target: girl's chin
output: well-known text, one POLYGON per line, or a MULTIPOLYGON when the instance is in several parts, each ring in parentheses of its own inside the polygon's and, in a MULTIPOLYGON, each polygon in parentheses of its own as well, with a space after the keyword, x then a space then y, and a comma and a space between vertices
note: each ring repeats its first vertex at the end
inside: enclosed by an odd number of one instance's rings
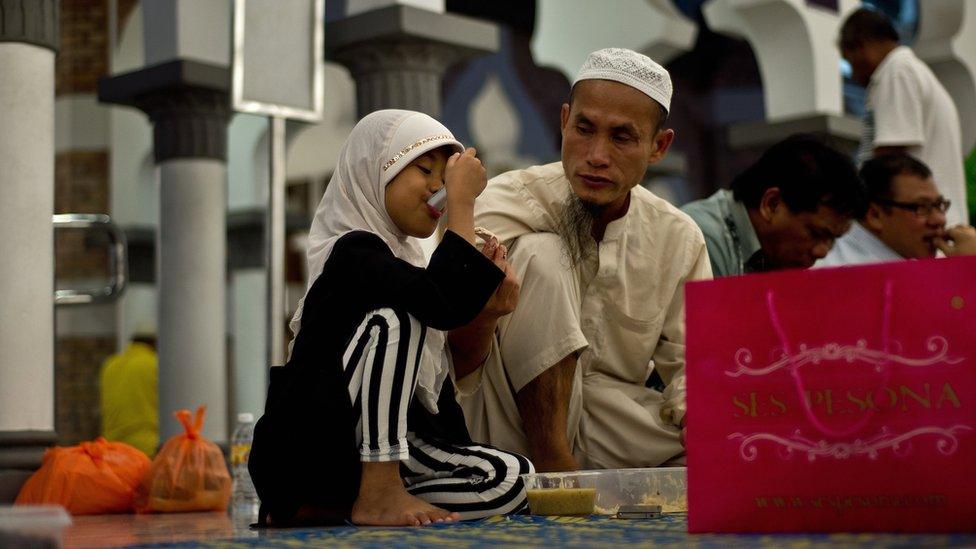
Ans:
POLYGON ((418 228, 409 232, 409 236, 416 238, 423 239, 427 238, 433 235, 436 229, 436 224, 429 228, 418 228))

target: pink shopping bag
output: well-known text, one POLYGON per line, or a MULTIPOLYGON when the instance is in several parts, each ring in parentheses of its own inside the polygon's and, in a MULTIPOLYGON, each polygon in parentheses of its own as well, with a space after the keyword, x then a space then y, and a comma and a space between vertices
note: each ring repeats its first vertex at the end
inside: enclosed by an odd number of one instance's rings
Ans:
POLYGON ((807 271, 792 271, 691 283, 686 287, 687 339, 689 531, 702 532, 976 532, 976 258, 956 258, 807 271))

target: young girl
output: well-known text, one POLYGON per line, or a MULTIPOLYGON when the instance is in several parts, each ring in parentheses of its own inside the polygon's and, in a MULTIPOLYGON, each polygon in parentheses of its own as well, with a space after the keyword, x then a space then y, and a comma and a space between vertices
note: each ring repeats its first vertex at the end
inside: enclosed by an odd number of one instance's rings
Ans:
POLYGON ((340 153, 338 165, 316 213, 308 240, 309 288, 291 324, 295 335, 287 365, 272 369, 266 409, 256 428, 248 466, 262 503, 261 521, 274 525, 344 522, 374 525, 417 525, 517 512, 525 506, 525 492, 518 475, 534 470, 526 458, 470 442, 449 376, 444 331, 468 324, 487 304, 505 275, 488 254, 502 266, 505 262, 495 245, 481 253, 474 245, 473 204, 486 185, 486 173, 472 148, 466 151, 445 127, 424 113, 386 109, 369 114, 355 126, 340 153), (426 203, 443 185, 447 187, 448 230, 425 268, 418 239, 432 235, 441 213, 426 203))

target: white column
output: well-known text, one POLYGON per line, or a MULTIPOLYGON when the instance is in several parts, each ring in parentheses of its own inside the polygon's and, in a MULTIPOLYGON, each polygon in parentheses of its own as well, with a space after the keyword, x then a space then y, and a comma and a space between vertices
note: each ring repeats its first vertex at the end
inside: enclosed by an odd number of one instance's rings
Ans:
POLYGON ((265 298, 267 270, 262 268, 237 269, 231 276, 233 350, 234 360, 231 377, 233 382, 234 413, 249 412, 258 417, 263 413, 267 391, 268 364, 266 362, 266 342, 267 336, 265 306, 265 298))
POLYGON ((0 42, 0 197, 0 328, 0 431, 54 431, 53 333, 53 227, 52 223, 54 183, 54 50, 20 42, 0 42))
POLYGON ((226 164, 221 160, 206 158, 177 158, 159 163, 160 223, 157 240, 157 277, 159 288, 159 358, 160 427, 162 440, 183 430, 171 417, 172 411, 183 408, 193 410, 199 405, 206 404, 208 420, 204 428, 204 435, 216 441, 227 441, 226 346, 225 286, 226 274, 226 164))
POLYGON ((836 11, 810 5, 804 0, 711 0, 702 8, 709 27, 718 32, 748 40, 753 49, 759 64, 763 85, 766 119, 772 121, 814 114, 843 115, 842 85, 839 67, 840 55, 836 45, 837 34, 844 17, 858 3, 853 0, 839 0, 840 9, 836 11))
POLYGON ((156 243, 157 254, 160 433, 162 439, 183 431, 172 415, 175 409, 208 406, 204 435, 220 443, 228 440, 226 309, 226 277, 227 137, 231 6, 229 0, 154 0, 142 3, 144 57, 146 66, 99 82, 99 99, 104 102, 134 106, 147 113, 153 125, 153 148, 159 183, 159 226, 156 243))
POLYGON ((145 64, 148 66, 176 59, 191 60, 225 66, 229 64, 231 39, 230 20, 232 2, 228 0, 152 0, 142 2, 144 25, 144 44, 145 64))

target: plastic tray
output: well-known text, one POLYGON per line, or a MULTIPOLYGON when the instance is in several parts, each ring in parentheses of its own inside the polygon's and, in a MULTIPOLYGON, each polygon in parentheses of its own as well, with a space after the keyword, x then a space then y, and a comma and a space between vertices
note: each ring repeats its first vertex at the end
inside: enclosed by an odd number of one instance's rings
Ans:
POLYGON ((0 506, 0 547, 23 547, 42 548, 49 547, 53 548, 60 547, 62 530, 72 524, 71 517, 62 506, 54 505, 18 505, 16 506, 0 506))
POLYGON ((590 514, 615 515, 622 505, 661 505, 663 513, 687 511, 686 467, 618 469, 593 471, 582 471, 559 473, 541 473, 522 475, 530 500, 530 513, 535 514, 567 514, 571 515, 590 514), (554 512, 553 502, 563 501, 568 512, 554 512), (584 509, 589 495, 595 493, 592 509, 584 509), (537 509, 531 508, 534 502, 537 509))

